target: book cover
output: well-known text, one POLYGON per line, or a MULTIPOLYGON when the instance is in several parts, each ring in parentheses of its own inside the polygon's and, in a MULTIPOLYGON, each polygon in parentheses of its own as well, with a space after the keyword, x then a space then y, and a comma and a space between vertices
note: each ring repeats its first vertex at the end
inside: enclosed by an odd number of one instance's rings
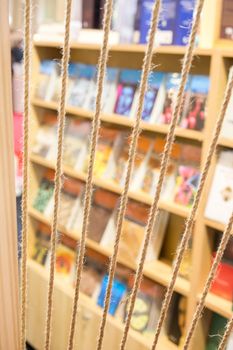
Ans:
POLYGON ((49 227, 41 223, 39 223, 37 227, 37 230, 35 236, 35 240, 33 244, 33 248, 31 254, 31 258, 41 265, 45 265, 49 249, 50 243, 50 231, 49 227))
POLYGON ((187 299, 183 296, 177 293, 174 293, 172 299, 170 307, 169 317, 166 326, 167 330, 166 330, 169 340, 179 346, 181 338, 184 334, 185 330, 185 317, 187 305, 187 299))
MULTIPOLYGON (((150 74, 148 86, 150 86, 145 94, 143 110, 142 115, 142 119, 143 121, 152 122, 152 112, 157 99, 157 97, 159 90, 164 78, 164 73, 160 72, 153 72, 150 74)), ((138 89, 137 89, 133 102, 130 114, 130 117, 135 118, 136 116, 138 104, 139 93, 138 89)))
POLYGON ((54 185, 53 181, 54 175, 53 171, 47 171, 41 181, 40 186, 38 190, 37 194, 33 202, 33 207, 37 210, 43 213, 45 211, 48 204, 50 200, 53 195, 54 185))
POLYGON ((199 181, 200 173, 198 169, 192 166, 186 165, 179 165, 178 168, 176 177, 176 181, 174 198, 174 202, 185 206, 191 206, 193 202, 197 189, 199 181))
MULTIPOLYGON (((160 137, 156 137, 151 154, 150 155, 146 168, 145 176, 144 176, 141 188, 143 191, 153 196, 155 194, 156 186, 158 181, 160 169, 161 155, 164 149, 165 144, 166 140, 160 137)), ((179 144, 174 144, 171 155, 171 158, 169 163, 167 172, 165 177, 161 195, 163 199, 164 198, 169 199, 174 188, 175 184, 175 178, 177 166, 177 162, 180 157, 181 152, 179 144)))
POLYGON ((88 255, 86 258, 81 277, 80 287, 80 291, 85 294, 94 299, 95 298, 95 294, 98 293, 98 289, 100 288, 101 281, 103 277, 104 271, 104 269, 100 262, 91 258, 88 255))
POLYGON ((176 21, 177 11, 176 13, 177 5, 177 0, 162 0, 162 8, 159 22, 158 29, 155 40, 156 45, 172 45, 174 40, 174 37, 176 29, 176 21))
MULTIPOLYGON (((230 100, 228 104, 222 128, 221 132, 221 136, 231 139, 233 138, 233 112, 232 114, 233 106, 233 94, 231 94, 230 100)), ((229 80, 233 73, 233 67, 231 67, 229 73, 229 74, 228 78, 229 80)))
POLYGON ((42 60, 40 64, 39 74, 38 78, 38 82, 35 88, 35 97, 38 98, 46 100, 50 100, 52 95, 53 85, 54 76, 56 76, 56 62, 52 60, 42 60))
POLYGON ((68 104, 74 106, 83 108, 85 106, 87 98, 89 93, 89 89, 91 82, 94 78, 95 72, 95 67, 91 65, 81 64, 79 64, 78 71, 79 71, 78 76, 73 85, 73 87, 70 92, 68 98, 68 104))
POLYGON ((206 349, 207 350, 216 350, 220 344, 221 339, 224 333, 227 322, 227 319, 223 317, 216 313, 213 313, 209 331, 209 335, 207 344, 206 349))
POLYGON ((140 80, 140 71, 134 70, 129 70, 122 70, 120 74, 119 83, 117 89, 117 97, 114 109, 114 113, 121 114, 119 115, 129 116, 134 97, 137 87, 138 83, 140 80))
POLYGON ((177 0, 176 17, 176 21, 175 25, 174 36, 173 45, 177 45, 182 46, 187 45, 191 28, 193 16, 193 12, 195 7, 196 0, 179 0, 178 2, 177 0))
POLYGON ((119 33, 119 39, 120 43, 128 44, 133 42, 134 33, 135 21, 136 14, 137 8, 137 4, 138 0, 128 0, 127 2, 124 0, 119 0, 116 2, 115 15, 116 24, 114 29, 118 31, 119 33))
MULTIPOLYGON (((113 151, 114 144, 119 133, 117 129, 102 127, 100 130, 98 143, 97 145, 95 159, 94 173, 96 177, 101 177, 105 175, 109 160, 113 151)), ((86 159, 83 169, 86 173, 88 164, 89 159, 89 153, 86 159)))
POLYGON ((182 127, 187 129, 198 130, 203 130, 204 126, 206 111, 206 104, 209 88, 209 77, 202 75, 196 75, 192 76, 190 86, 190 92, 189 97, 186 104, 187 108, 184 112, 180 125, 182 127))
POLYGON ((61 63, 59 60, 56 65, 55 73, 52 86, 52 91, 51 100, 57 103, 58 103, 60 99, 61 89, 62 88, 61 85, 61 63))
MULTIPOLYGON (((122 299, 126 293, 127 289, 127 288, 126 284, 115 278, 114 277, 111 293, 111 297, 109 310, 109 314, 114 315, 122 299)), ((104 275, 101 286, 100 293, 98 297, 97 304, 101 307, 105 306, 104 305, 105 296, 107 287, 108 279, 108 275, 104 275)))
POLYGON ((82 27, 85 28, 95 28, 95 0, 86 0, 82 2, 82 27))
POLYGON ((88 121, 78 119, 71 117, 66 117, 67 121, 65 130, 64 147, 63 154, 64 164, 68 166, 76 169, 80 169, 85 158, 88 150, 89 141, 89 137, 91 129, 91 123, 88 121))
POLYGON ((222 3, 221 24, 220 22, 220 37, 224 39, 228 39, 233 40, 233 26, 232 22, 233 10, 233 4, 231 0, 223 0, 222 3))
MULTIPOLYGON (((232 262, 231 260, 231 264, 224 261, 221 261, 218 267, 217 274, 212 283, 210 291, 215 294, 223 298, 224 299, 231 301, 233 300, 233 269, 232 262)), ((216 255, 216 252, 214 252, 212 258, 212 263, 216 255)))
POLYGON ((68 66, 68 79, 67 96, 67 100, 69 100, 69 97, 74 87, 74 86, 78 79, 79 75, 80 64, 75 62, 70 62, 68 66))
POLYGON ((213 179, 209 194, 206 208, 205 212, 205 216, 210 219, 226 224, 227 224, 233 209, 233 155, 233 151, 222 151, 217 162, 213 179))
POLYGON ((107 75, 104 87, 102 103, 102 108, 104 113, 113 113, 116 100, 117 96, 117 87, 119 79, 119 76, 120 72, 118 68, 113 68, 109 67, 111 68, 107 68, 107 75))
POLYGON ((75 262, 75 253, 73 250, 62 244, 58 244, 56 252, 56 262, 55 266, 56 270, 56 274, 60 277, 70 282, 72 281, 72 270, 74 266, 75 262))
POLYGON ((57 117, 55 114, 51 113, 46 113, 43 118, 42 124, 40 126, 37 132, 35 139, 35 141, 32 147, 32 152, 44 158, 53 160, 56 158, 56 154, 57 124, 57 117))

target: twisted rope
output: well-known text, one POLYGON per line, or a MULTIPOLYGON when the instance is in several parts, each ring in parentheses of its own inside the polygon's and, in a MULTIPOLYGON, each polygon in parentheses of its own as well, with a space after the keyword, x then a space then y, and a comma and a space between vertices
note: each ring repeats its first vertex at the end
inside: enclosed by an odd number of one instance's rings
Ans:
POLYGON ((118 250, 122 229, 123 222, 125 214, 128 198, 129 187, 136 155, 137 151, 137 145, 140 132, 140 123, 143 110, 145 93, 147 89, 147 83, 152 61, 153 53, 154 40, 157 27, 160 7, 161 0, 157 0, 154 4, 152 14, 148 43, 146 51, 143 62, 142 74, 140 83, 139 92, 139 97, 136 116, 135 122, 132 133, 132 138, 130 144, 129 151, 125 181, 123 190, 120 201, 119 211, 117 219, 116 230, 116 236, 113 250, 113 254, 110 260, 110 265, 109 269, 108 282, 106 291, 103 311, 97 344, 97 350, 101 350, 104 338, 104 334, 111 297, 111 293, 115 271, 116 270, 118 250))
MULTIPOLYGON (((136 299, 138 289, 141 283, 143 272, 143 267, 145 262, 146 254, 151 237, 152 231, 159 212, 158 204, 163 184, 169 161, 174 140, 175 127, 178 121, 184 100, 184 92, 192 62, 195 43, 195 38, 199 27, 200 17, 204 1, 205 0, 199 0, 197 3, 187 50, 184 59, 181 75, 181 82, 179 87, 173 114, 165 146, 162 157, 160 171, 154 199, 150 210, 146 232, 144 239, 143 246, 138 267, 136 273, 134 284, 130 298, 129 305, 129 309, 126 320, 121 346, 121 350, 125 349, 131 319, 136 299)), ((168 297, 164 302, 153 344, 151 349, 155 349, 158 339, 160 333, 162 328, 162 324, 166 315, 173 289, 169 293, 168 297)), ((173 278, 175 282, 177 274, 173 274, 173 278)), ((184 249, 182 253, 183 256, 184 249)))
POLYGON ((73 349, 74 338, 76 325, 76 319, 79 295, 81 276, 84 262, 85 250, 85 245, 89 221, 93 188, 93 175, 96 149, 100 126, 101 103, 103 91, 104 81, 105 74, 108 56, 108 43, 113 7, 113 0, 106 0, 104 8, 104 13, 103 26, 104 36, 99 59, 97 83, 97 92, 95 106, 95 112, 92 125, 90 148, 90 155, 87 173, 87 177, 84 200, 83 221, 80 243, 77 248, 78 256, 77 263, 75 287, 75 291, 72 310, 70 330, 68 344, 68 349, 71 350, 73 349))
POLYGON ((26 334, 26 315, 27 293, 27 253, 28 231, 28 198, 29 176, 29 117, 30 85, 29 79, 30 77, 30 48, 31 26, 31 0, 25 0, 24 19, 24 112, 23 135, 23 181, 22 204, 22 247, 21 270, 21 286, 20 290, 21 298, 21 311, 20 315, 21 319, 20 330, 20 346, 21 350, 25 350, 26 334))
POLYGON ((59 104, 58 119, 58 135, 56 167, 54 183, 54 203, 52 224, 51 237, 51 246, 50 269, 48 290, 47 303, 46 325, 45 332, 45 339, 44 350, 50 350, 51 340, 52 324, 51 326, 53 302, 54 282, 55 271, 56 251, 57 231, 58 223, 58 214, 60 202, 60 195, 62 184, 62 167, 63 145, 64 134, 65 124, 65 112, 66 94, 67 88, 68 66, 69 59, 70 53, 69 41, 70 33, 70 28, 71 12, 72 0, 67 0, 66 4, 65 23, 65 33, 63 49, 62 61, 61 65, 62 67, 61 78, 61 92, 59 104))
POLYGON ((233 329, 233 315, 227 324, 225 332, 223 336, 219 345, 218 350, 224 350, 227 344, 228 339, 233 329))

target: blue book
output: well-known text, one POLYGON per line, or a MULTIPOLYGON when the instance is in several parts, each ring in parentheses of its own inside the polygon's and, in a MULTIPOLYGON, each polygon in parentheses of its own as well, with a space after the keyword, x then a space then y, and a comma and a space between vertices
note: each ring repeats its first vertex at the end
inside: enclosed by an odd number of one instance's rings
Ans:
POLYGON ((189 35, 190 33, 193 16, 193 12, 195 7, 196 0, 178 0, 177 4, 176 19, 175 32, 173 44, 175 45, 179 45, 183 46, 187 44, 189 39, 189 35))
MULTIPOLYGON (((176 21, 176 0, 162 0, 162 6, 156 39, 156 45, 170 45, 173 43, 174 33, 176 21)), ((140 36, 139 43, 143 44, 147 43, 151 17, 153 5, 154 5, 154 0, 142 0, 141 8, 140 27, 140 36)))

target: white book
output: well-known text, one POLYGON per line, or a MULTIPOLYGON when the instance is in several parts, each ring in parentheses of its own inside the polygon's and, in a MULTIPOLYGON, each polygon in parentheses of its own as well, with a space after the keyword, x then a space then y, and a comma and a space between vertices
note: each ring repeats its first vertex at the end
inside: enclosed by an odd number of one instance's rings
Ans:
POLYGON ((166 95, 165 78, 166 80, 165 75, 162 83, 160 86, 156 100, 154 106, 151 116, 150 122, 152 123, 156 123, 160 116, 162 112, 165 100, 166 95))
POLYGON ((233 210, 233 151, 223 151, 220 155, 216 168, 208 198, 208 200, 205 212, 205 217, 222 223, 227 224, 228 221, 233 210))
MULTIPOLYGON (((231 96, 226 112, 221 132, 221 136, 224 137, 231 139, 233 139, 233 94, 232 92, 231 96)), ((229 80, 233 73, 233 68, 232 66, 229 72, 229 80)))

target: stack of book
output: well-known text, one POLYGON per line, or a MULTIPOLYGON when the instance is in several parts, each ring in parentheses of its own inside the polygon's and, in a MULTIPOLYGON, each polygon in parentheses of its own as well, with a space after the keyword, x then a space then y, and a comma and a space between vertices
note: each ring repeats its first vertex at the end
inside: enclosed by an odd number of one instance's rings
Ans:
MULTIPOLYGON (((138 98, 139 93, 138 88, 138 84, 141 74, 140 70, 108 68, 104 89, 102 109, 104 113, 113 113, 130 118, 135 118, 137 112, 138 98)), ((145 95, 142 120, 149 123, 166 124, 170 123, 171 119, 174 102, 180 81, 180 74, 174 73, 152 72, 149 79, 149 87, 145 95)), ((206 103, 209 87, 209 80, 208 76, 202 75, 190 75, 186 88, 185 97, 185 104, 180 116, 179 125, 184 128, 195 130, 202 130, 204 126, 206 111, 206 103)), ((83 108, 87 110, 93 110, 95 105, 96 89, 96 70, 95 66, 72 62, 69 66, 69 81, 67 101, 68 105, 83 108)), ((60 90, 60 67, 58 63, 48 60, 41 61, 38 83, 35 90, 35 97, 49 101, 58 101, 60 90)))

